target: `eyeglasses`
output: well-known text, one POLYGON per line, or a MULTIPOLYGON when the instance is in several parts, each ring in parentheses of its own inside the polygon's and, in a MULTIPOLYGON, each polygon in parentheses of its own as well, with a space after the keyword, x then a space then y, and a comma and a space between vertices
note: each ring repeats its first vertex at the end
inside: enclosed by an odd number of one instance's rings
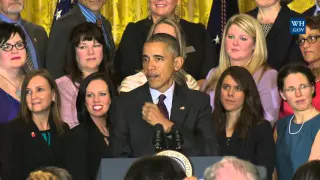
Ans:
POLYGON ((298 38, 296 42, 297 44, 301 46, 304 45, 305 41, 306 41, 310 44, 315 43, 320 36, 320 35, 313 35, 315 36, 311 35, 306 38, 298 38))
POLYGON ((3 51, 7 51, 7 52, 12 50, 14 46, 17 50, 20 50, 25 49, 26 45, 26 43, 24 42, 20 42, 18 43, 17 43, 13 45, 8 43, 0 45, 0 47, 3 51))
POLYGON ((301 93, 301 91, 306 89, 314 85, 312 84, 301 84, 298 88, 292 87, 286 88, 288 89, 283 89, 283 92, 290 92, 288 93, 296 92, 297 88, 301 93))

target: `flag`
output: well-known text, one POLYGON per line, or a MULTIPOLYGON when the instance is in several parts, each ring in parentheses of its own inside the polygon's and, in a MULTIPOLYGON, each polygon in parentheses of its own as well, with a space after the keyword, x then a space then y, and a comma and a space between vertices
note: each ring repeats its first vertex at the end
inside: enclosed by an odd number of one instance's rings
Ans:
POLYGON ((56 9, 54 13, 53 23, 51 24, 54 24, 54 22, 70 11, 76 4, 77 2, 77 0, 58 0, 57 3, 56 9))
POLYGON ((211 36, 212 42, 216 47, 217 52, 218 56, 220 52, 220 47, 222 36, 223 31, 229 18, 234 15, 239 13, 238 0, 215 0, 212 4, 212 6, 208 23, 208 25, 207 29, 211 36))

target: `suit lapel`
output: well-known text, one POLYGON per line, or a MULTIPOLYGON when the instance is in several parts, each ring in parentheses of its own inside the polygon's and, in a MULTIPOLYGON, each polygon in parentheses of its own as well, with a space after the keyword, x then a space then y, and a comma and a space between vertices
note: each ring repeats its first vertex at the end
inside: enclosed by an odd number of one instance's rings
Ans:
POLYGON ((150 92, 148 82, 147 82, 142 86, 141 87, 141 92, 140 90, 138 95, 137 99, 138 97, 138 102, 139 102, 143 103, 141 105, 140 103, 141 107, 143 106, 145 102, 149 102, 153 103, 152 97, 150 92))
POLYGON ((171 115, 170 120, 174 122, 182 125, 184 122, 188 111, 187 100, 187 96, 184 92, 182 88, 176 82, 173 96, 172 103, 171 115))
MULTIPOLYGON (((278 33, 279 33, 284 30, 283 29, 283 28, 288 26, 289 24, 288 19, 289 20, 290 19, 290 15, 289 13, 290 11, 287 6, 282 6, 280 11, 271 29, 266 38, 268 39, 268 37, 277 37, 278 33), (285 25, 283 24, 288 24, 288 25, 283 26, 285 25)), ((289 27, 288 28, 289 30, 289 27)))

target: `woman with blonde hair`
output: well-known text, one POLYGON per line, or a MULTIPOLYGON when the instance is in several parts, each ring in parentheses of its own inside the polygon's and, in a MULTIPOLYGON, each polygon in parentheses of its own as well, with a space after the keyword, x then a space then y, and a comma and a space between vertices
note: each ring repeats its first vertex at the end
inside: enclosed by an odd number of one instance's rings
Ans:
MULTIPOLYGON (((179 24, 176 20, 169 18, 164 17, 155 22, 150 29, 147 37, 147 41, 153 34, 161 33, 165 33, 171 35, 177 39, 180 45, 180 53, 183 57, 185 60, 187 56, 186 51, 186 46, 185 37, 184 33, 179 24)), ((142 71, 139 72, 133 75, 126 77, 121 83, 119 90, 121 92, 128 92, 140 86, 141 86, 147 82, 147 79, 145 75, 142 71)), ((186 86, 191 89, 198 90, 201 88, 198 85, 196 80, 190 75, 186 73, 184 69, 180 69, 177 73, 176 71, 174 78, 177 83, 182 86, 186 86)))
POLYGON ((221 46, 219 65, 217 68, 213 68, 208 74, 205 82, 201 89, 203 91, 210 95, 212 108, 214 109, 214 101, 215 89, 219 78, 226 69, 231 66, 238 66, 245 67, 252 75, 256 83, 262 103, 264 111, 264 118, 272 122, 277 120, 280 104, 280 97, 278 92, 276 83, 277 71, 271 68, 266 64, 267 56, 267 51, 265 38, 263 34, 261 26, 258 21, 246 14, 239 14, 230 18, 223 33, 223 40, 221 46))

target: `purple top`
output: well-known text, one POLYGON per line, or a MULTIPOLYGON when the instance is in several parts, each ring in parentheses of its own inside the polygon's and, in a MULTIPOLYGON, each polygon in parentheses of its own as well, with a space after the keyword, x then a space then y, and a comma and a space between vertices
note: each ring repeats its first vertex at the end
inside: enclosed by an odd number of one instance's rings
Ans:
POLYGON ((13 119, 16 117, 20 109, 20 102, 18 101, 9 94, 2 89, 0 87, 0 124, 4 124, 13 119))
MULTIPOLYGON (((278 72, 276 70, 272 69, 267 69, 264 73, 261 78, 260 77, 260 76, 262 72, 263 68, 260 68, 254 73, 253 77, 256 82, 259 94, 260 94, 261 101, 264 111, 264 118, 274 124, 277 119, 278 119, 280 106, 281 98, 278 91, 277 84, 277 76, 278 72)), ((214 108, 214 101, 215 91, 210 91, 212 92, 207 92, 210 96, 210 103, 212 107, 213 110, 214 108)), ((212 73, 216 70, 215 69, 214 67, 213 69, 211 69, 206 78, 206 80, 201 89, 203 89, 212 73)))

